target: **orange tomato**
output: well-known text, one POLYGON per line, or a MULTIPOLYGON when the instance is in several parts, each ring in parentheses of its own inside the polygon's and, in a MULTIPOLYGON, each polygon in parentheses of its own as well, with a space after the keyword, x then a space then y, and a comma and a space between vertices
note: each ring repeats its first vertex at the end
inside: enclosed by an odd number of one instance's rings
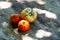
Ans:
POLYGON ((23 20, 19 21, 18 25, 18 29, 24 32, 28 30, 29 30, 30 26, 29 22, 26 20, 23 20))
POLYGON ((10 17, 10 21, 15 24, 17 24, 19 22, 20 18, 19 14, 12 14, 10 17))

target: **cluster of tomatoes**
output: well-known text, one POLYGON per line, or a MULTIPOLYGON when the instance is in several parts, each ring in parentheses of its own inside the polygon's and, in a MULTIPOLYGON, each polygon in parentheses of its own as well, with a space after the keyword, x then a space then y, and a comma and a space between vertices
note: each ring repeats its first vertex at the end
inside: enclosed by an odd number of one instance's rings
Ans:
POLYGON ((10 22, 14 24, 18 24, 18 28, 19 30, 24 32, 30 29, 30 23, 34 22, 35 21, 37 17, 37 13, 35 12, 30 8, 26 8, 23 10, 22 11, 20 14, 14 13, 15 14, 11 14, 10 18, 10 22))

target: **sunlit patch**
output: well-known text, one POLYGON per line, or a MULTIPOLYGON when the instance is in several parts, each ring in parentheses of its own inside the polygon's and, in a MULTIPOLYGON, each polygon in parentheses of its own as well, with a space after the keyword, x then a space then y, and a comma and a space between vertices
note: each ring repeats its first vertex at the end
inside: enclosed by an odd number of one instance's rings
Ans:
POLYGON ((38 30, 35 36, 38 38, 49 37, 53 34, 50 32, 48 32, 44 30, 38 30))
POLYGON ((7 27, 8 25, 8 23, 7 22, 3 22, 2 25, 3 27, 7 27))
POLYGON ((34 1, 41 5, 44 5, 46 2, 42 0, 15 0, 18 2, 24 3, 24 1, 26 1, 30 2, 34 1))
POLYGON ((0 9, 4 9, 8 8, 12 6, 12 3, 10 2, 0 1, 0 9))
POLYGON ((30 2, 34 1, 41 5, 45 5, 43 4, 47 3, 42 0, 25 0, 29 2, 30 2))
POLYGON ((44 10, 36 8, 34 8, 32 9, 40 14, 45 14, 44 11, 44 10))
POLYGON ((22 35, 22 40, 33 40, 33 38, 32 38, 27 35, 22 35))
POLYGON ((16 28, 15 30, 14 28, 14 33, 19 34, 18 32, 18 28, 16 28))
POLYGON ((53 13, 48 11, 44 11, 46 12, 45 15, 47 18, 57 19, 57 18, 56 14, 53 13))
POLYGON ((15 1, 20 2, 22 0, 17 0, 15 1))
POLYGON ((23 2, 27 0, 16 0, 18 2, 23 3, 25 3, 23 2))
POLYGON ((36 0, 36 2, 41 5, 47 4, 46 3, 46 2, 41 0, 37 0, 39 1, 36 0))
POLYGON ((36 8, 34 8, 32 9, 40 14, 46 14, 44 15, 48 18, 54 19, 57 19, 57 15, 54 13, 44 10, 36 8))

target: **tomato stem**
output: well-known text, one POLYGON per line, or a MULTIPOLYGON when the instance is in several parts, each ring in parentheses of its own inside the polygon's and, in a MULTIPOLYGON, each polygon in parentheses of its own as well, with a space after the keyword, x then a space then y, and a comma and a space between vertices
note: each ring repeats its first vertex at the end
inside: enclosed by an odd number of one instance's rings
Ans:
POLYGON ((25 22, 22 23, 25 24, 25 22))

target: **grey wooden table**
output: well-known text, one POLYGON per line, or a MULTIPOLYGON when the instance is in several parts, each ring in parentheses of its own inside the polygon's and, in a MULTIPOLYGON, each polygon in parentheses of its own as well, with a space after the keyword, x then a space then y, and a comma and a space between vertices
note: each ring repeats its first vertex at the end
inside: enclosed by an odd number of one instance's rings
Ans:
MULTIPOLYGON (((12 7, 11 7, 7 9, 0 10, 0 40, 23 40, 22 37, 22 35, 28 34, 28 36, 29 36, 34 40, 60 40, 60 0, 43 0, 47 3, 43 5, 41 5, 35 2, 34 1, 30 2, 25 1, 24 3, 20 3, 16 1, 12 0, 10 1, 13 3, 12 7), (37 19, 33 24, 32 22, 30 30, 24 33, 21 32, 20 31, 18 36, 13 30, 15 29, 11 27, 16 27, 14 25, 10 24, 9 17, 11 14, 15 13, 19 13, 25 8, 27 7, 34 8, 36 8, 48 11, 48 12, 52 12, 52 13, 56 14, 57 18, 58 19, 51 19, 46 17, 45 14, 39 14, 38 12, 38 16, 37 19), (49 37, 38 38, 35 36, 38 30, 40 30, 41 29, 52 33, 53 34, 49 37)), ((52 16, 53 16, 53 15, 52 14, 52 16)), ((28 40, 29 40, 29 39, 28 38, 28 40)))

